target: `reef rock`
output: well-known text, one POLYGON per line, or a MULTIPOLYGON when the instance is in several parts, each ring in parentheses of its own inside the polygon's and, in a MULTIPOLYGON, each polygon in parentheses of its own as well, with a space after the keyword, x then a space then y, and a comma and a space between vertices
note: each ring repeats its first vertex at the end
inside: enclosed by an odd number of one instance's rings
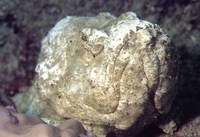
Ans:
MULTIPOLYGON (((167 113, 170 109, 175 93, 174 87, 177 75, 177 59, 175 49, 166 33, 157 25, 138 18, 134 12, 128 12, 118 17, 116 17, 108 13, 101 13, 94 17, 84 17, 68 16, 57 23, 43 40, 41 51, 36 70, 38 74, 36 81, 36 86, 35 90, 40 98, 40 102, 44 102, 48 103, 57 115, 66 118, 75 118, 81 121, 88 129, 104 134, 108 132, 114 128, 119 129, 127 129, 131 127, 137 132, 145 125, 152 121, 160 114, 167 113)), ((35 98, 31 98, 33 103, 35 98)))

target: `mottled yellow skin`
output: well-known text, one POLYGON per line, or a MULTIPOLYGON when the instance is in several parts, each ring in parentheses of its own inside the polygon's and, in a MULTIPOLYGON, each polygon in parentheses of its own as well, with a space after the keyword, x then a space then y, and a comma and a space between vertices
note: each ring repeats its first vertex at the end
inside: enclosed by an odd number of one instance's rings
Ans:
MULTIPOLYGON (((68 118, 70 117, 78 119, 89 128, 89 126, 95 131, 101 134, 105 134, 109 128, 126 129, 132 126, 137 125, 139 120, 141 125, 149 124, 159 113, 162 114, 169 111, 175 93, 174 88, 177 72, 177 62, 173 47, 168 36, 159 26, 140 19, 132 12, 127 12, 118 18, 108 13, 102 13, 95 17, 73 17, 69 16, 58 22, 55 26, 43 40, 40 56, 36 70, 38 76, 36 79, 36 86, 38 94, 41 98, 41 100, 47 102, 55 111, 57 115, 68 118)), ((135 126, 139 130, 140 126, 135 126)))

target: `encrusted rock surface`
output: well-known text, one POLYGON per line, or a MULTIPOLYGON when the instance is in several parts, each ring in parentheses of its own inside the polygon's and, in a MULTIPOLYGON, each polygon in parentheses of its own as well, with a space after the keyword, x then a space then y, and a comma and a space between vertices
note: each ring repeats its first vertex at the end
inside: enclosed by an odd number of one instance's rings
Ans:
MULTIPOLYGON (((118 17, 116 17, 108 13, 102 13, 95 17, 83 17, 69 16, 58 22, 55 26, 43 40, 40 56, 36 70, 38 76, 36 79, 36 89, 32 92, 37 99, 40 95, 40 100, 51 106, 59 116, 67 118, 71 117, 79 119, 88 128, 103 135, 113 128, 122 129, 126 129, 132 126, 133 130, 138 131, 144 126, 153 120, 160 114, 167 113, 170 109, 175 93, 174 87, 177 75, 177 60, 174 46, 172 45, 168 36, 158 25, 139 19, 134 12, 128 12, 118 17)), ((29 113, 36 111, 29 106, 29 113)), ((35 100, 39 101, 32 96, 31 105, 35 100)))

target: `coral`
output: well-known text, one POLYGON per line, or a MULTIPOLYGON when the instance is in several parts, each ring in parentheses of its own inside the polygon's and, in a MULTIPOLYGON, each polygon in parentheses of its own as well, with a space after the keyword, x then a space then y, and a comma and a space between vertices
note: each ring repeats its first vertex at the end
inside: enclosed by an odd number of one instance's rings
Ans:
POLYGON ((69 119, 64 121, 56 127, 53 126, 46 123, 40 118, 36 116, 30 115, 25 115, 16 111, 16 109, 15 105, 11 99, 7 97, 4 91, 0 89, 0 136, 3 137, 40 137, 38 136, 47 137, 97 137, 92 133, 90 132, 85 130, 81 123, 76 120, 72 119, 69 119))
MULTIPOLYGON (((108 13, 101 13, 97 16, 93 17, 83 17, 69 16, 59 21, 43 40, 41 51, 38 63, 36 67, 37 76, 35 89, 32 94, 38 94, 41 102, 48 102, 48 105, 54 109, 56 114, 65 118, 75 118, 79 120, 89 129, 101 134, 105 134, 114 128, 121 129, 126 129, 132 127, 136 133, 142 129, 142 127, 154 120, 158 115, 166 113, 170 110, 171 104, 176 93, 174 89, 177 75, 177 61, 175 49, 166 33, 157 25, 138 18, 134 12, 128 12, 118 17, 116 17, 108 13)), ((32 98, 31 104, 36 98, 32 98)), ((20 109, 20 103, 17 103, 20 109)))
POLYGON ((38 136, 47 137, 96 137, 93 133, 86 131, 81 124, 77 121, 72 119, 64 121, 63 122, 59 127, 55 127, 51 125, 49 125, 44 122, 38 117, 34 116, 30 116, 19 113, 17 113, 15 109, 10 107, 4 107, 0 106, 0 121, 1 119, 0 128, 0 136, 9 137, 40 137, 38 136))

